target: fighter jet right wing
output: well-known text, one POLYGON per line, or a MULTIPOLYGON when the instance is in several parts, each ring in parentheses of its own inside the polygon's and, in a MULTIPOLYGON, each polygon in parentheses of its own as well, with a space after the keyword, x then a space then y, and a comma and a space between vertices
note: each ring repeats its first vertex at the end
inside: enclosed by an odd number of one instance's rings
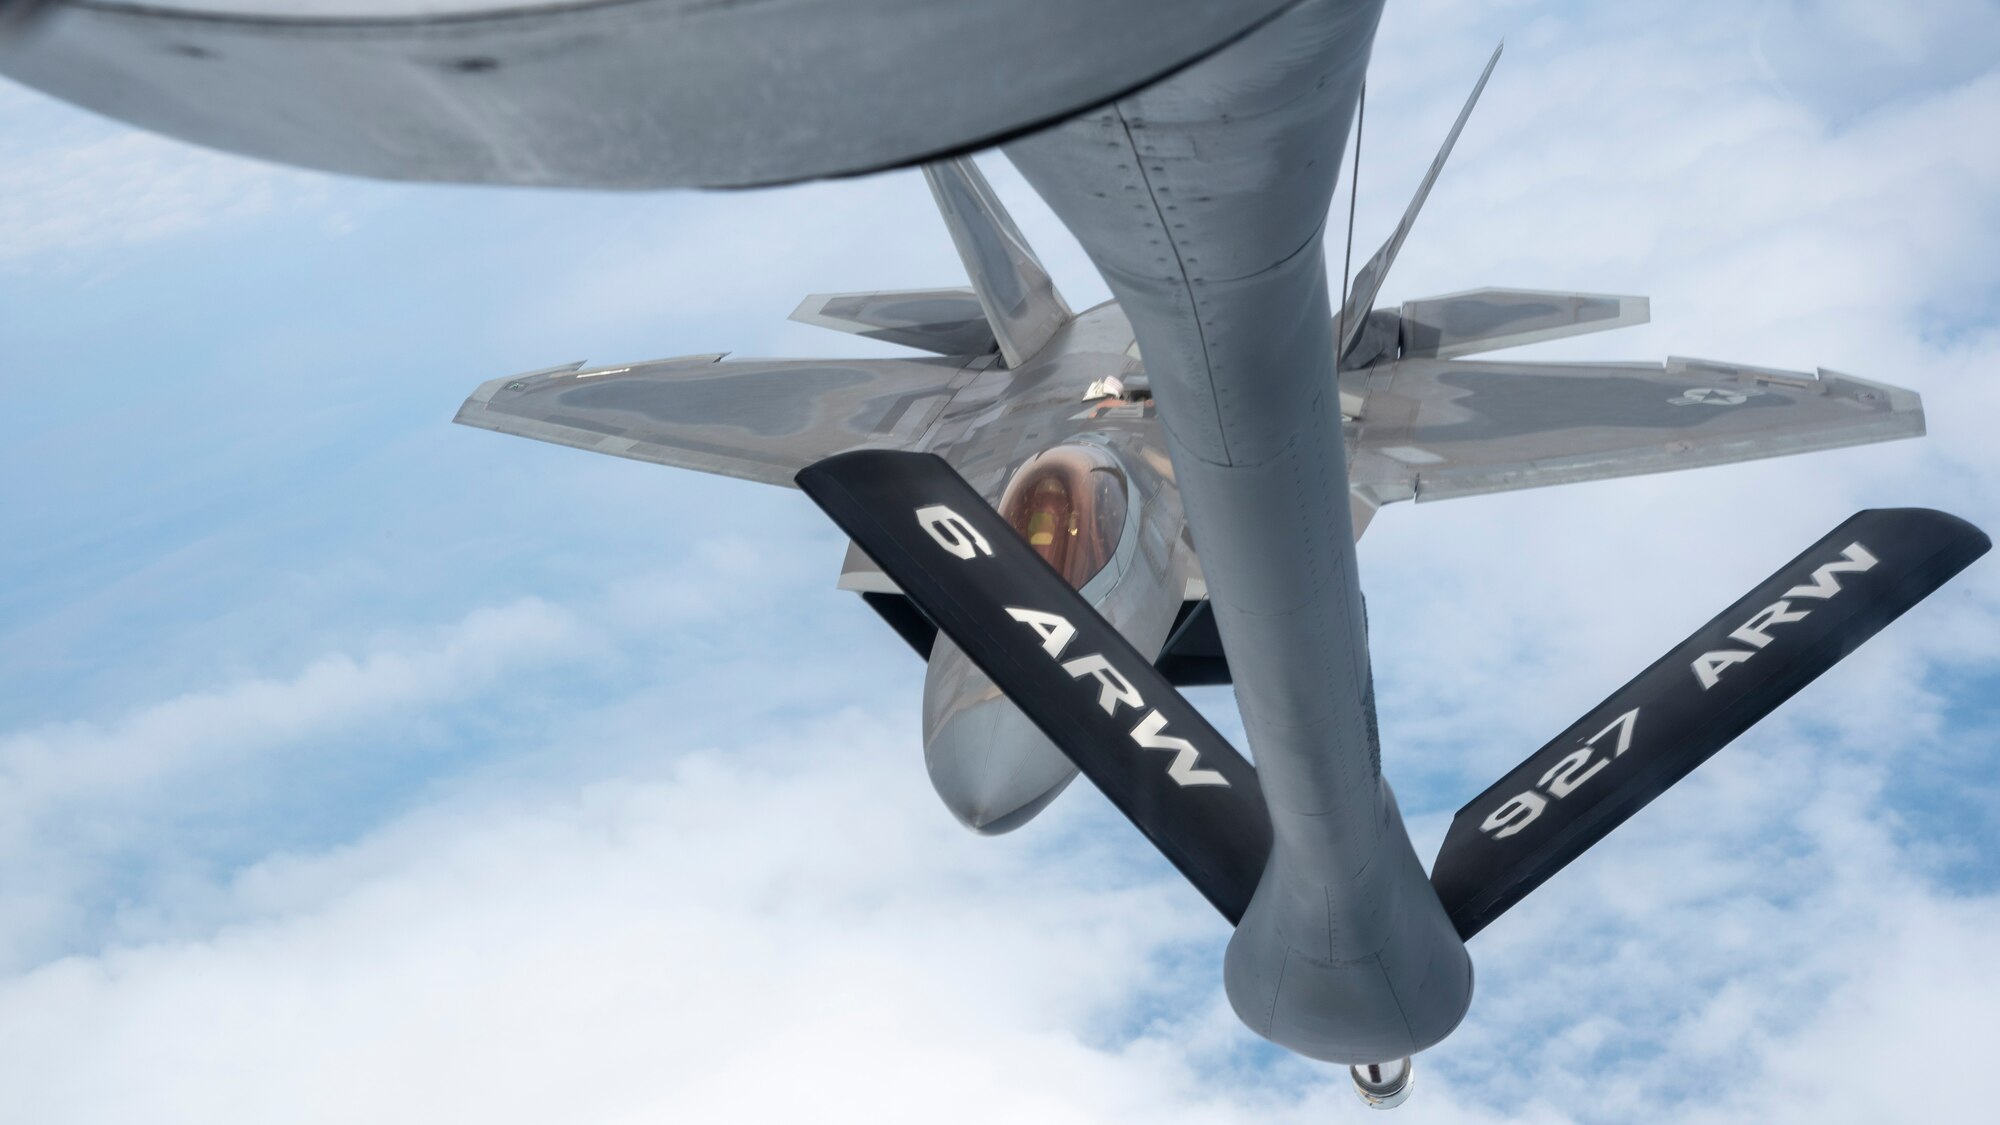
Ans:
POLYGON ((1680 358, 1661 364, 1585 364, 1447 360, 1419 356, 1376 365, 1345 376, 1359 383, 1360 415, 1352 431, 1354 485, 1377 504, 1412 497, 1420 501, 1725 463, 1922 435, 1924 428, 1921 401, 1912 391, 1823 370, 1815 375, 1680 358))
POLYGON ((917 444, 962 380, 990 361, 989 357, 822 360, 724 360, 720 353, 585 370, 577 364, 493 380, 480 386, 458 410, 458 423, 638 460, 788 486, 799 469, 837 453, 864 448, 908 449, 917 444))

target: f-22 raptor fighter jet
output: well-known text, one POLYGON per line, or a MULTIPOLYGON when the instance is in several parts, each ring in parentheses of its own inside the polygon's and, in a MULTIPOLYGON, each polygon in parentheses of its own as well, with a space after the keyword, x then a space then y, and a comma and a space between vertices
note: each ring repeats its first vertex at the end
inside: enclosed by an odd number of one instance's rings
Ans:
POLYGON ((205 144, 330 170, 406 179, 626 188, 761 183, 920 162, 971 280, 968 288, 808 297, 795 318, 931 353, 936 358, 760 361, 705 355, 611 367, 566 366, 488 382, 460 409, 459 422, 642 460, 801 487, 853 540, 841 577, 927 658, 923 742, 930 775, 952 814, 982 833, 1019 828, 1082 771, 1234 926, 1222 974, 1234 1010, 1257 1033, 1309 1057, 1350 1065, 1363 1100, 1387 1107, 1409 1095, 1410 1056, 1445 1039, 1470 1008, 1473 974, 1466 941, 1708 757, 1988 549, 1986 536, 1953 516, 1917 509, 1863 511, 1806 550, 1463 807, 1429 869, 1417 858, 1383 774, 1354 541, 1380 505, 1675 469, 1921 434, 1915 394, 1829 371, 1805 374, 1678 358, 1662 364, 1561 364, 1489 358, 1512 346, 1643 322, 1643 298, 1482 288, 1378 309, 1373 302, 1467 116, 1463 112, 1399 225, 1335 305, 1322 245, 1384 0, 822 0, 817 4, 326 0, 326 15, 295 19, 275 0, 0 0, 0 71, 87 106, 205 144), (1073 314, 965 152, 996 143, 1078 238, 1116 301, 1073 314), (1210 727, 1177 687, 1232 683, 1255 766, 1210 727), (1009 67, 966 67, 967 43, 1009 67))

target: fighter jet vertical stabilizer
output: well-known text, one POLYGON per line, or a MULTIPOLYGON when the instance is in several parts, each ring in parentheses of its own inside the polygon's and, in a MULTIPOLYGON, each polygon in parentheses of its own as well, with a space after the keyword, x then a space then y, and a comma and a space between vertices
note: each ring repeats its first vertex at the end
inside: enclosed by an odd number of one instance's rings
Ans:
POLYGON ((923 171, 1005 360, 1009 367, 1017 367, 1040 351, 1063 325, 1073 316, 1047 272, 971 158, 960 158, 924 166, 923 171))
POLYGON ((1347 296, 1340 315, 1346 337, 1337 344, 1344 360, 1362 337, 1372 305, 1390 268, 1404 243, 1487 83, 1504 49, 1503 42, 1494 51, 1400 220, 1388 239, 1356 274, 1351 292, 1347 296))

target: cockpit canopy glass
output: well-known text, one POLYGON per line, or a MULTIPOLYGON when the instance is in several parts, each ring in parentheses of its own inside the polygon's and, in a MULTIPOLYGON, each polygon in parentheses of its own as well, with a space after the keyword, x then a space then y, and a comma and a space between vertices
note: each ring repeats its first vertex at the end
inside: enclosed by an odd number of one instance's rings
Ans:
POLYGON ((1080 588, 1113 559, 1127 517, 1128 491, 1124 470, 1107 450, 1090 445, 1063 445, 1034 456, 1018 470, 1003 494, 998 510, 1017 532, 1075 588, 1080 588))

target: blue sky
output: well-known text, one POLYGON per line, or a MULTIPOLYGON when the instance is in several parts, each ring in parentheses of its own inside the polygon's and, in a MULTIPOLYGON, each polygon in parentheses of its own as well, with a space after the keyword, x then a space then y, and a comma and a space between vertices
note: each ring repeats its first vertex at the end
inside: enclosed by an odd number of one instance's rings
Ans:
MULTIPOLYGON (((747 355, 859 355, 871 344, 782 320, 804 293, 957 284, 962 274, 920 181, 908 175, 733 195, 614 196, 374 185, 270 168, 128 133, 15 87, 0 85, 0 374, 12 433, 0 461, 0 1085, 26 1121, 833 1120, 1317 1121, 1363 1114, 1339 1074, 1265 1048, 1236 1023, 1220 993, 1221 924, 1084 788, 1011 837, 975 839, 936 805, 919 765, 917 661, 856 601, 833 590, 842 541, 800 496, 449 426, 457 402, 483 379, 575 359, 624 360, 724 349, 747 355)), ((1389 773, 1426 855, 1461 802, 1842 517, 1865 505, 1935 505, 1998 528, 2000 281, 2000 15, 1989 2, 1943 0, 1914 15, 1857 3, 1568 5, 1391 2, 1375 55, 1357 244, 1385 234, 1496 38, 1509 50, 1384 294, 1385 302, 1490 284, 1651 294, 1653 325, 1541 349, 1571 359, 1701 355, 1797 369, 1823 364, 1921 391, 1929 438, 1779 462, 1383 511, 1363 542, 1389 773)), ((1480 990, 1467 1025, 1427 1058, 1407 1119, 1438 1122, 1976 1120, 2000 1097, 1988 1013, 2000 996, 1995 740, 2000 573, 1989 559, 1900 622, 1475 941, 1480 990), (1935 1089, 1913 1108, 1904 1066, 1921 1065, 1935 1089)), ((985 165, 1077 308, 1104 296, 1085 259, 1001 161, 985 165)), ((1233 730, 1226 691, 1201 698, 1233 730)))

